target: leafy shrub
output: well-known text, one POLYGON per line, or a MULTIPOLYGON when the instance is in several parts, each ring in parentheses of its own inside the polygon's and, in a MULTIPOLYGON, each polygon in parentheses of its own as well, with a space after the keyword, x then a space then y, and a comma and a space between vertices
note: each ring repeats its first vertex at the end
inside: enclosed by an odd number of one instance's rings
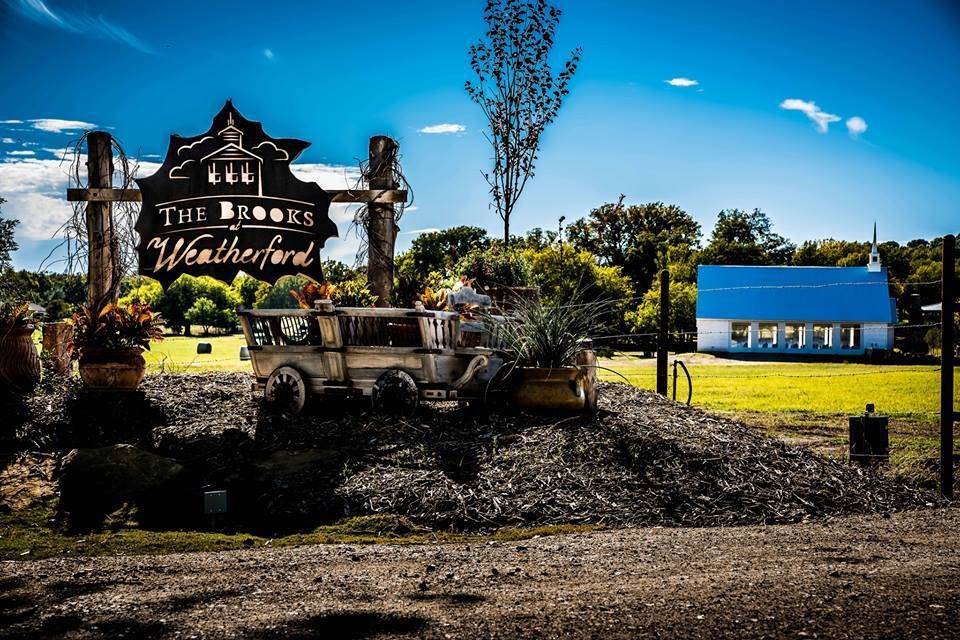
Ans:
POLYGON ((531 266, 527 258, 522 252, 503 248, 500 244, 486 249, 475 249, 469 252, 455 267, 456 274, 465 276, 471 280, 475 280, 480 287, 498 286, 503 287, 511 287, 528 286, 532 284, 531 266))
MULTIPOLYGON (((696 311, 697 287, 691 283, 671 281, 669 288, 670 301, 669 324, 668 330, 672 332, 696 330, 696 311)), ((655 284, 644 295, 640 303, 634 310, 627 312, 626 320, 631 329, 639 333, 654 332, 659 328, 660 300, 659 284, 655 284)))
POLYGON ((199 325, 203 328, 203 335, 209 335, 211 328, 216 328, 229 331, 236 326, 238 319, 235 309, 218 306, 215 302, 205 297, 199 297, 185 314, 185 319, 192 324, 199 325))
POLYGON ((73 355, 78 358, 80 350, 87 348, 117 349, 139 347, 149 350, 150 342, 162 340, 162 333, 159 314, 154 313, 148 305, 140 303, 125 305, 110 303, 98 311, 89 307, 84 307, 83 312, 73 315, 75 330, 73 342, 73 355))
POLYGON ((377 301, 377 297, 370 291, 365 275, 358 275, 337 285, 335 302, 338 306, 353 307, 371 307, 375 305, 377 301))

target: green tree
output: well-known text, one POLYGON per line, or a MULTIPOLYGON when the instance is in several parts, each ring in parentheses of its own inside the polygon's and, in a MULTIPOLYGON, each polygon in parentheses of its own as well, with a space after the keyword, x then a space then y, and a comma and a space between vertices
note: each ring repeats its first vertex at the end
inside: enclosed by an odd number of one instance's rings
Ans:
MULTIPOLYGON (((695 251, 700 247, 701 227, 686 211, 675 205, 668 205, 661 202, 624 206, 622 202, 605 204, 591 211, 588 217, 576 221, 567 228, 567 236, 573 247, 589 251, 598 257, 604 265, 620 267, 633 282, 635 292, 640 295, 651 287, 658 271, 658 255, 664 249, 668 249, 671 262, 694 264, 695 251)), ((695 269, 688 268, 677 273, 692 275, 695 269)))
POLYGON ((163 289, 160 283, 154 279, 142 276, 137 276, 130 279, 129 288, 126 294, 120 298, 120 302, 125 305, 135 302, 148 304, 154 309, 159 309, 164 293, 163 289))
MULTIPOLYGON (((8 269, 12 266, 10 254, 18 249, 18 245, 15 241, 14 236, 15 227, 20 223, 15 219, 4 219, 0 212, 0 271, 8 269)), ((0 197, 0 209, 6 201, 0 197)))
POLYGON ((204 335, 209 335, 212 328, 231 330, 235 328, 237 321, 236 310, 226 307, 218 306, 216 302, 206 297, 199 297, 185 314, 185 318, 192 324, 201 325, 204 335))
POLYGON ((178 333, 181 329, 189 335, 192 322, 186 314, 200 298, 206 298, 222 311, 222 318, 233 318, 232 325, 225 320, 223 325, 209 325, 231 331, 236 329, 236 315, 235 310, 241 303, 240 295, 233 287, 208 276, 195 277, 184 274, 171 284, 156 305, 165 323, 172 330, 178 333))
POLYGON ((581 50, 577 48, 572 51, 559 72, 555 74, 550 62, 555 33, 560 21, 561 11, 546 0, 488 0, 482 14, 487 26, 485 37, 470 47, 470 66, 477 78, 464 84, 467 94, 482 110, 488 125, 487 139, 492 146, 493 166, 484 176, 489 186, 494 207, 503 221, 503 243, 510 245, 510 221, 514 208, 534 170, 543 133, 556 118, 581 59, 581 50))
POLYGON ((266 283, 245 274, 241 274, 236 277, 231 285, 238 295, 242 306, 246 308, 253 308, 260 293, 270 286, 266 283))
POLYGON ((423 280, 432 272, 449 272, 469 252, 479 249, 485 249, 491 244, 486 232, 483 228, 468 226, 457 226, 445 230, 421 234, 413 240, 411 247, 398 258, 398 269, 418 280, 423 280))
POLYGON ((727 209, 720 212, 709 243, 699 256, 700 264, 735 265, 779 265, 788 264, 795 248, 787 239, 773 232, 772 223, 767 215, 759 209, 748 212, 737 209, 727 209))
POLYGON ((259 309, 294 309, 299 308, 299 303, 290 295, 290 291, 301 289, 313 280, 304 276, 285 276, 278 279, 276 283, 260 291, 254 306, 259 309))
POLYGON ((562 302, 570 299, 574 292, 581 291, 584 302, 603 301, 610 303, 609 315, 602 320, 611 328, 623 328, 623 316, 633 297, 632 281, 624 275, 620 267, 600 265, 590 252, 575 249, 567 245, 551 245, 539 251, 527 249, 523 253, 530 266, 534 282, 541 288, 541 295, 550 300, 562 302))
MULTIPOLYGON (((696 330, 696 312, 697 290, 696 285, 686 282, 671 281, 669 289, 670 301, 668 330, 672 332, 692 331, 696 330)), ((639 305, 633 310, 627 313, 626 319, 632 330, 638 333, 649 333, 657 331, 659 327, 660 301, 660 288, 658 283, 650 288, 644 295, 639 305)))

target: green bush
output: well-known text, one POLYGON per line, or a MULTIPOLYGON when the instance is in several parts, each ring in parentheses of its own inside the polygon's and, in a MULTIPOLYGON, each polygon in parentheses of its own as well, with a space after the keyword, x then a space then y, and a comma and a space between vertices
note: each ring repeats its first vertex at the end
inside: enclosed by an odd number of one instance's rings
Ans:
POLYGON ((185 318, 190 324, 199 325, 203 328, 203 334, 207 336, 212 328, 230 331, 234 330, 238 320, 236 312, 233 308, 221 307, 207 297, 199 297, 185 314, 185 318))
POLYGON ((455 268, 455 276, 464 275, 471 279, 475 279, 478 285, 482 287, 496 286, 505 287, 530 286, 533 282, 530 263, 523 252, 503 248, 502 245, 495 245, 485 249, 476 249, 472 250, 458 262, 455 268))
MULTIPOLYGON (((671 281, 669 289, 670 301, 669 325, 668 330, 672 332, 687 331, 693 331, 696 327, 696 311, 697 287, 691 283, 671 281)), ((655 283, 643 297, 640 303, 634 310, 627 312, 626 321, 632 330, 639 333, 657 332, 659 325, 660 303, 659 283, 655 283)))
POLYGON ((336 284, 336 292, 334 301, 338 306, 353 307, 372 307, 377 301, 377 297, 370 290, 365 275, 360 274, 346 281, 336 284))

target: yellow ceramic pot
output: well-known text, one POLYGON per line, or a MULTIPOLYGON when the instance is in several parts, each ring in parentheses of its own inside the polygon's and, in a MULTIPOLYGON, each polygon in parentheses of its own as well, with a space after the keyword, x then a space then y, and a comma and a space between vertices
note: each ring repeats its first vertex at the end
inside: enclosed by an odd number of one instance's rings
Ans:
POLYGON ((119 349, 82 348, 78 364, 79 375, 88 388, 97 389, 132 390, 137 388, 144 378, 145 372, 145 361, 142 355, 142 349, 138 347, 119 349))
POLYGON ((518 379, 512 394, 513 403, 520 409, 535 412, 573 412, 582 411, 586 404, 586 397, 582 382, 580 369, 576 367, 546 368, 521 368, 515 369, 518 379))

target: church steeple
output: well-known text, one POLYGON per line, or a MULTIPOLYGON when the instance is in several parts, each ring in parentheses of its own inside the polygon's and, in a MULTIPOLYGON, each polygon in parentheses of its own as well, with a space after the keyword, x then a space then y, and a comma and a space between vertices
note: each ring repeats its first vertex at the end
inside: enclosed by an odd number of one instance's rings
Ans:
POLYGON ((877 227, 875 221, 873 232, 873 240, 868 265, 868 271, 873 272, 879 272, 881 269, 881 265, 877 241, 877 227))

